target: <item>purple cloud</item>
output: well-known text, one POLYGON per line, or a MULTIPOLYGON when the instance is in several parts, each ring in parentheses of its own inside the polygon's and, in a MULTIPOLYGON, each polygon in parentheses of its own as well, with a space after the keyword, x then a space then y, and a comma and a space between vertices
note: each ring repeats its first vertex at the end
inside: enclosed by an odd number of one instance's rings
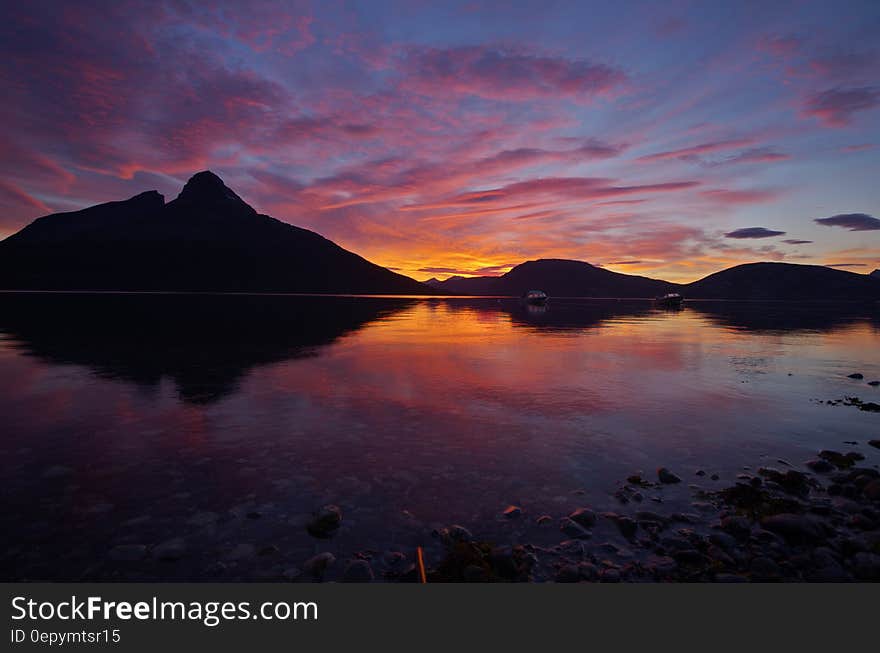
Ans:
POLYGON ((854 113, 873 108, 880 105, 880 89, 873 87, 865 87, 847 88, 838 87, 816 93, 807 98, 803 110, 806 115, 818 118, 828 126, 841 127, 850 125, 854 113))
POLYGON ((853 231, 867 231, 880 230, 880 220, 872 216, 861 213, 852 213, 850 214, 839 214, 824 218, 818 218, 814 220, 817 223, 826 226, 832 226, 841 227, 853 231))
POLYGON ((750 227, 748 228, 742 228, 724 234, 726 238, 743 239, 757 239, 773 237, 785 234, 787 232, 772 230, 762 227, 750 227))
POLYGON ((472 95, 495 100, 518 101, 565 97, 572 99, 584 98, 607 92, 623 83, 627 76, 620 70, 604 64, 578 59, 539 55, 520 49, 486 46, 468 46, 452 48, 432 48, 410 47, 404 51, 400 68, 404 74, 403 87, 428 96, 453 94, 472 95))
POLYGON ((810 240, 788 239, 781 242, 792 245, 809 244, 815 242, 810 240))

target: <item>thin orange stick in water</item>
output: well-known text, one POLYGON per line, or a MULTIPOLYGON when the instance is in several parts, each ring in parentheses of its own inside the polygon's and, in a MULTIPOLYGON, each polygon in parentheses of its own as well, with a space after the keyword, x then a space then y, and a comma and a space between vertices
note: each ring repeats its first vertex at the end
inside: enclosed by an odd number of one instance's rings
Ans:
POLYGON ((423 554, 423 550, 421 546, 417 546, 417 559, 419 575, 420 583, 425 584, 427 583, 423 554))

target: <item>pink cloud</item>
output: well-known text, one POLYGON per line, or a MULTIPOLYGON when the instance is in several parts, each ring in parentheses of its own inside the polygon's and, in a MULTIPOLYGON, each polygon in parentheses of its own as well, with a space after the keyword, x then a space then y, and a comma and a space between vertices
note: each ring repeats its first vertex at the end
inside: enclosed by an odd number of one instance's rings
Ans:
POLYGON ((714 203, 721 205, 742 205, 768 202, 776 199, 780 196, 780 191, 775 189, 713 189, 700 192, 700 196, 714 203))
POLYGON ((805 100, 802 111, 805 115, 817 118, 827 125, 833 127, 844 127, 852 123, 853 114, 870 109, 880 105, 880 89, 873 87, 861 87, 849 88, 838 87, 812 94, 805 100))
POLYGON ((9 226, 17 224, 23 218, 31 218, 35 215, 51 213, 51 209, 41 201, 33 197, 14 184, 0 179, 0 226, 9 226))
POLYGON ((753 143, 753 139, 747 138, 737 138, 704 143, 680 149, 665 151, 639 157, 638 161, 647 162, 662 161, 672 159, 686 159, 705 154, 729 150, 749 145, 753 143))
POLYGON ((503 47, 470 46, 454 48, 407 48, 400 58, 399 69, 403 76, 402 85, 405 89, 429 96, 453 93, 465 95, 473 95, 495 100, 520 101, 563 97, 574 100, 582 100, 598 95, 606 94, 626 81, 626 76, 622 71, 607 65, 583 60, 539 55, 503 47))
POLYGON ((769 163, 782 161, 790 159, 790 155, 776 151, 767 147, 761 147, 757 148, 751 148, 737 154, 732 155, 714 163, 714 165, 721 165, 743 163, 769 163))
POLYGON ((847 153, 852 153, 865 151, 873 149, 877 146, 872 143, 861 143, 863 144, 858 144, 841 147, 841 151, 847 153))

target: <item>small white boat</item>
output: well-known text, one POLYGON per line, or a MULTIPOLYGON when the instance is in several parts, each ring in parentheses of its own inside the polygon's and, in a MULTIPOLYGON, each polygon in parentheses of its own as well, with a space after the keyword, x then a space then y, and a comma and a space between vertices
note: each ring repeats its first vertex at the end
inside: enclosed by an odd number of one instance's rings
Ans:
POLYGON ((544 291, 538 290, 530 290, 522 295, 522 299, 525 303, 535 305, 544 305, 548 299, 548 295, 544 291))
POLYGON ((661 306, 677 308, 681 306, 683 299, 682 295, 678 293, 668 293, 666 294, 655 298, 655 302, 661 306))

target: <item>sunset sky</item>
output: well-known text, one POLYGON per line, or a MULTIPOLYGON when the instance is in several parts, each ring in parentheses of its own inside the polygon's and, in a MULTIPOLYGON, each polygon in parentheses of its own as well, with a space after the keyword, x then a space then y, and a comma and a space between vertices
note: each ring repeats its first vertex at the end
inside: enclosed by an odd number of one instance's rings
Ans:
POLYGON ((209 168, 259 211, 320 233, 367 258, 420 280, 457 274, 498 274, 527 259, 555 257, 585 260, 618 271, 686 282, 735 263, 763 260, 826 264, 866 273, 880 265, 880 2, 865 2, 415 2, 137 2, 4 2, 0 42, 3 101, 0 110, 0 238, 38 217, 157 189, 171 200, 191 173, 209 168))

